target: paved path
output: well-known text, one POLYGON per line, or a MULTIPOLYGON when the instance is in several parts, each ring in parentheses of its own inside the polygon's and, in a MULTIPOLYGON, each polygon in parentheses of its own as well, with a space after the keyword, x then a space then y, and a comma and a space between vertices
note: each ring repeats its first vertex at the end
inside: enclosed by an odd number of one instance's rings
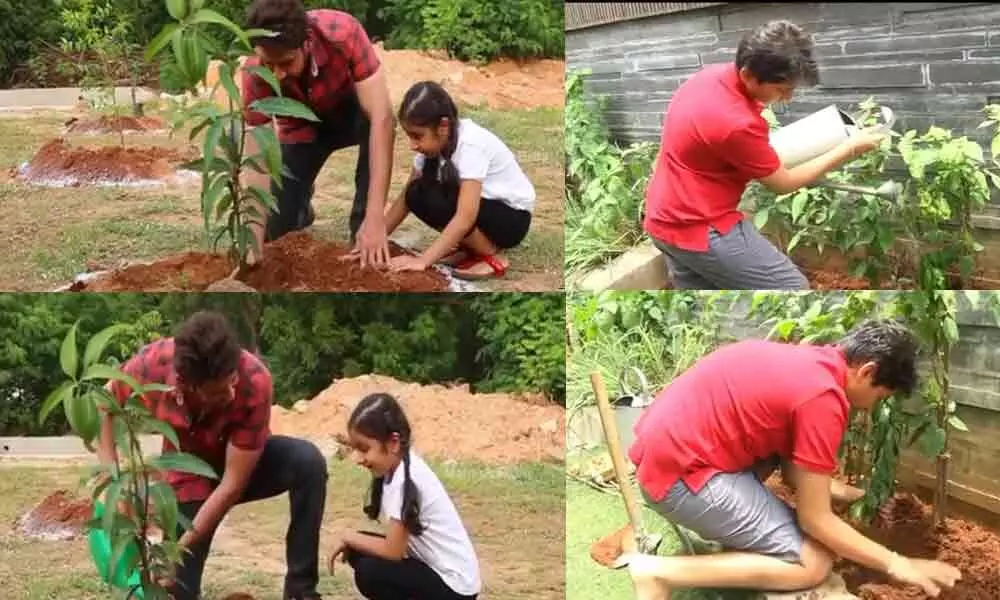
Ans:
MULTIPOLYGON (((87 459, 94 456, 86 448, 80 439, 74 436, 57 436, 55 437, 0 437, 0 460, 40 460, 87 459)), ((142 436, 141 443, 144 453, 149 454, 156 454, 161 450, 162 436, 142 436)))
MULTIPOLYGON (((82 93, 81 88, 47 88, 45 89, 20 89, 0 90, 0 111, 16 111, 38 109, 73 109, 82 93)), ((127 105, 131 103, 131 89, 126 87, 116 88, 116 99, 119 104, 127 105)), ((158 97, 153 91, 141 87, 137 92, 137 97, 141 103, 158 97)))

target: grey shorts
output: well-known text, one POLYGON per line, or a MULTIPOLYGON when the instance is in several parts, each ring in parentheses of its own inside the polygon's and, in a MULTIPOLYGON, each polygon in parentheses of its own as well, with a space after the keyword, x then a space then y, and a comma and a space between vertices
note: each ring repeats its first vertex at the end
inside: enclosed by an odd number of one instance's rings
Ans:
POLYGON ((809 289, 809 282, 795 264, 760 233, 753 224, 743 219, 728 233, 723 235, 713 228, 709 228, 709 250, 705 252, 688 251, 671 246, 654 238, 653 243, 665 256, 673 286, 678 289, 717 289, 721 290, 744 289, 809 289))
POLYGON ((752 471, 736 473, 720 473, 711 478, 696 495, 679 479, 660 503, 655 502, 642 490, 645 501, 660 515, 710 541, 717 541, 727 550, 747 551, 775 557, 788 562, 799 562, 804 536, 793 509, 769 490, 752 471))

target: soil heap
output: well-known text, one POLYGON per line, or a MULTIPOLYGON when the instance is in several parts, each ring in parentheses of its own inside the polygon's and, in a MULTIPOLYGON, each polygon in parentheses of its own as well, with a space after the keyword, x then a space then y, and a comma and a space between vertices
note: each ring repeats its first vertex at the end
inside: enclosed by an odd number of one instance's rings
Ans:
POLYGON ((45 498, 36 506, 16 520, 14 529, 26 537, 45 540, 69 540, 79 537, 83 532, 85 524, 93 517, 93 506, 89 498, 77 499, 67 490, 58 490, 45 498))
POLYGON ((311 400, 298 402, 292 410, 274 407, 271 423, 273 433, 299 436, 316 441, 321 448, 333 441, 336 436, 346 434, 346 422, 352 409, 367 394, 381 392, 393 394, 403 406, 413 430, 415 448, 423 455, 439 459, 470 460, 499 464, 533 461, 564 462, 565 409, 547 402, 541 395, 473 394, 467 385, 425 385, 403 382, 387 376, 366 375, 337 381, 311 400))

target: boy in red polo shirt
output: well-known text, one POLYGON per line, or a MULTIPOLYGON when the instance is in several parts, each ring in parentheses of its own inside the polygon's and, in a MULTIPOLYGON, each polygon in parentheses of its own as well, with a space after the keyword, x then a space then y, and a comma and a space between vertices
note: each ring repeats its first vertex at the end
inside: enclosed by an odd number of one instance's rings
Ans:
MULTIPOLYGON (((244 68, 262 65, 270 69, 281 84, 282 95, 306 104, 322 120, 318 123, 292 118, 276 119, 283 164, 293 176, 283 175, 281 188, 270 186, 279 210, 267 219, 266 240, 270 241, 313 224, 314 214, 311 202, 317 175, 332 152, 358 145, 354 198, 349 223, 351 242, 359 252, 362 263, 387 264, 389 256, 384 219, 384 210, 391 177, 395 123, 385 76, 374 48, 361 24, 347 12, 323 9, 306 11, 301 0, 255 0, 248 10, 247 28, 274 31, 278 37, 254 38, 256 56, 249 58, 242 69, 242 92, 244 105, 276 94, 267 82, 244 68)), ((246 184, 265 189, 270 185, 269 175, 248 170, 246 184)), ((272 120, 264 114, 248 112, 246 119, 249 126, 269 126, 272 120)), ((246 138, 248 154, 259 150, 252 134, 246 138)), ((265 227, 253 228, 259 245, 265 241, 265 227)), ((253 253, 249 262, 258 262, 253 253)))
POLYGON ((645 501, 664 517, 721 544, 727 551, 720 554, 690 557, 663 557, 629 554, 629 566, 641 600, 665 600, 675 587, 730 587, 789 592, 814 586, 826 579, 837 555, 937 595, 942 587, 952 587, 961 573, 944 563, 902 557, 860 534, 831 510, 831 499, 858 500, 862 491, 836 483, 831 477, 837 468, 837 456, 851 407, 866 410, 893 393, 910 394, 915 386, 916 343, 910 332, 894 321, 869 321, 854 329, 836 346, 796 345, 757 340, 734 343, 709 354, 669 384, 637 422, 629 457, 637 467, 637 478, 645 501), (762 483, 780 463, 785 483, 797 490, 795 511, 772 493, 762 483))
POLYGON ((786 194, 801 188, 863 153, 877 147, 884 136, 868 133, 858 134, 827 153, 787 170, 769 143, 769 128, 760 111, 775 101, 789 101, 798 84, 815 85, 818 80, 817 66, 812 57, 812 41, 795 25, 784 20, 766 24, 740 42, 734 64, 709 65, 682 84, 672 96, 666 113, 655 170, 647 189, 644 228, 666 259, 674 287, 692 289, 807 289, 810 284, 794 264, 757 231, 737 208, 747 184, 754 179, 776 193, 786 194))
MULTIPOLYGON (((141 399, 156 418, 166 422, 175 430, 181 446, 178 450, 165 438, 162 452, 181 451, 200 457, 212 466, 221 479, 213 480, 187 473, 168 472, 166 478, 177 496, 180 512, 192 521, 193 528, 186 532, 178 528, 178 541, 188 551, 173 580, 167 582, 175 600, 197 600, 200 596, 202 574, 215 530, 232 506, 289 492, 291 518, 286 539, 287 573, 284 586, 284 599, 315 600, 321 597, 317 594, 319 538, 326 497, 327 467, 325 459, 312 442, 270 434, 269 424, 272 393, 271 374, 257 357, 239 347, 235 334, 220 314, 200 311, 187 320, 174 338, 165 338, 145 346, 121 368, 141 384, 156 383, 171 385, 172 392, 150 392, 141 399)), ((116 452, 111 420, 103 419, 98 455, 104 464, 114 463, 116 452)), ((110 386, 111 393, 123 403, 131 392, 126 384, 115 380, 110 386)))

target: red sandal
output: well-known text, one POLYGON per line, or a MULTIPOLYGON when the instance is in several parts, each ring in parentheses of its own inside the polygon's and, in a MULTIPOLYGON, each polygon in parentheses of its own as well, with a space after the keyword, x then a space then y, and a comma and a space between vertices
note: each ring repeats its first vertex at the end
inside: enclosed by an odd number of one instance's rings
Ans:
POLYGON ((482 256, 474 255, 454 266, 454 276, 461 279, 472 280, 489 279, 494 277, 499 278, 505 276, 506 268, 495 256, 489 255, 482 256), (475 274, 467 272, 476 266, 481 263, 485 263, 492 268, 492 274, 475 274))

